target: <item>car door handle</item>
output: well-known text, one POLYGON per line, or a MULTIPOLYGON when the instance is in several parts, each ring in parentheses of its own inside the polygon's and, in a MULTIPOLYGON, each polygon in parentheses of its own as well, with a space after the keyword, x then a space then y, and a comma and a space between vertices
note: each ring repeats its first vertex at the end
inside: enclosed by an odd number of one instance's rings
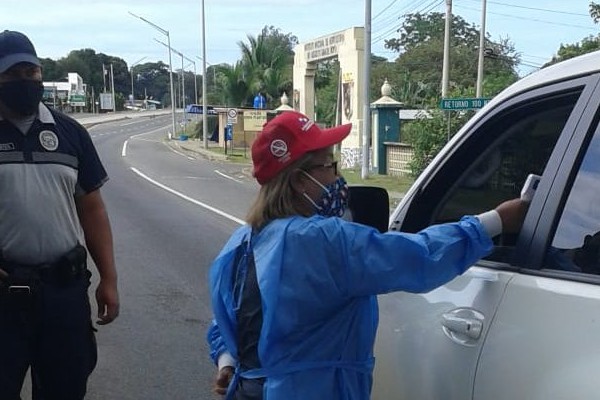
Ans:
POLYGON ((463 317, 451 313, 447 313, 442 315, 442 324, 446 329, 452 333, 456 333, 464 335, 471 339, 477 340, 481 335, 483 328, 483 322, 475 318, 463 317))

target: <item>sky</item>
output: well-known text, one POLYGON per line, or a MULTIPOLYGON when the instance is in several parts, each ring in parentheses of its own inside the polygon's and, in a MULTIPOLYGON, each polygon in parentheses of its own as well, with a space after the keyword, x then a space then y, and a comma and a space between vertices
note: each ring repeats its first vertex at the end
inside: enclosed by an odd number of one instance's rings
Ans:
MULTIPOLYGON (((73 50, 91 48, 97 52, 124 59, 130 65, 140 63, 162 61, 168 64, 168 49, 155 40, 167 43, 167 35, 129 13, 136 14, 168 32, 172 48, 195 62, 199 74, 201 69, 202 43, 202 0, 60 0, 46 1, 0 0, 0 29, 16 30, 27 34, 35 45, 39 57, 59 60, 73 50)), ((353 27, 365 25, 365 0, 205 0, 206 59, 208 64, 234 63, 241 58, 238 42, 247 40, 247 35, 257 36, 266 24, 297 36, 301 43, 353 27)), ((589 0, 501 0, 497 1, 487 0, 486 30, 494 41, 509 37, 522 57, 519 73, 525 75, 534 71, 552 58, 562 44, 574 44, 588 36, 600 34, 600 25, 595 25, 588 13, 589 0)), ((418 12, 446 12, 446 0, 372 0, 372 52, 392 60, 398 55, 384 48, 384 40, 393 38, 402 21, 398 19, 399 15, 418 12)), ((482 0, 452 0, 454 14, 479 27, 482 21, 482 0)), ((181 57, 173 53, 173 69, 181 69, 181 57)), ((184 59, 185 70, 194 71, 194 64, 184 59)))

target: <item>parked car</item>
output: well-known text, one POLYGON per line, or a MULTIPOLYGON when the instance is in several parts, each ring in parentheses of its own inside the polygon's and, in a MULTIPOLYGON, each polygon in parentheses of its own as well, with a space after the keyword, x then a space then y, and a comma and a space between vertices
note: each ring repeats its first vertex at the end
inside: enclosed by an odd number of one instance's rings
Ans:
POLYGON ((391 215, 389 229, 414 233, 432 224, 458 220, 463 215, 481 213, 508 199, 519 197, 522 185, 530 173, 542 176, 519 235, 506 235, 496 238, 493 252, 451 283, 425 294, 396 293, 380 296, 380 321, 377 339, 373 399, 428 400, 509 400, 600 399, 600 179, 600 51, 557 64, 525 77, 496 96, 455 135, 417 180, 391 215))

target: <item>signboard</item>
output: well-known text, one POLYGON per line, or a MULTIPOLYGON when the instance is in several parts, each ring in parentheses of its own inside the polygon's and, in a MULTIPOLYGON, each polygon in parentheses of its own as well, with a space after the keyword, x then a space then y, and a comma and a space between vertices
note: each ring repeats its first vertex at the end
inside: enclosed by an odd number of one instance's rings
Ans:
POLYGON ((113 110, 113 102, 112 93, 101 93, 100 96, 100 109, 105 110, 113 110))
POLYGON ((304 45, 304 50, 307 63, 308 62, 313 62, 337 56, 339 52, 339 46, 345 42, 345 36, 344 32, 339 32, 331 35, 319 38, 305 44, 304 45))
MULTIPOLYGON (((190 104, 186 106, 186 113, 199 114, 203 114, 203 106, 201 105, 194 104, 190 104)), ((207 115, 217 115, 217 113, 214 109, 213 106, 207 106, 207 115)))
POLYGON ((262 131, 263 126, 267 121, 267 111, 257 110, 244 110, 243 115, 243 127, 244 131, 257 132, 262 131))
POLYGON ((230 124, 236 124, 237 122, 237 109, 231 108, 230 107, 227 111, 227 123, 230 124))
POLYGON ((477 109, 481 108, 490 101, 490 98, 445 98, 440 101, 440 108, 443 110, 458 110, 477 109))
POLYGON ((69 96, 69 102, 71 105, 72 106, 79 106, 83 107, 86 106, 86 99, 85 95, 73 95, 69 96))

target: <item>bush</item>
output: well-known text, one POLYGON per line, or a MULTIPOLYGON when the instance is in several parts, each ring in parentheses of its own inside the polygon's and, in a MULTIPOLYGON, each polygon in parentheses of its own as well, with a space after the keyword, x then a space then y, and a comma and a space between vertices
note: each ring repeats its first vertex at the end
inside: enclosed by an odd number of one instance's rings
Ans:
POLYGON ((413 177, 418 176, 429 164, 447 142, 470 118, 475 112, 445 112, 438 110, 428 110, 430 118, 423 117, 412 122, 406 123, 403 129, 403 135, 404 141, 412 145, 414 153, 410 166, 413 177), (448 130, 448 116, 450 119, 450 127, 448 130))

